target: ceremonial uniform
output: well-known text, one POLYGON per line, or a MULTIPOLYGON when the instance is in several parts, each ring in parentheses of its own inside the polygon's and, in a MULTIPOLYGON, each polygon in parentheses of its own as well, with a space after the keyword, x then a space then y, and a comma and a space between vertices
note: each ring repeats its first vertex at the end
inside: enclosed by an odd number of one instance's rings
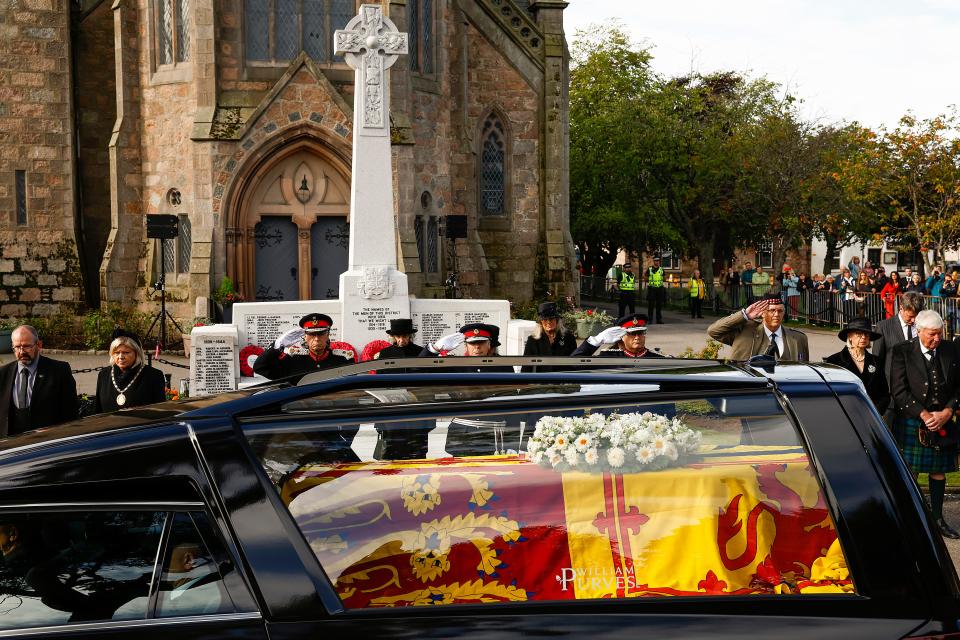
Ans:
MULTIPOLYGON (((284 335, 258 357, 253 367, 254 372, 270 379, 278 379, 290 376, 303 375, 316 371, 352 364, 351 360, 333 353, 327 344, 324 350, 318 354, 309 351, 305 354, 287 353, 286 347, 293 346, 296 342, 286 345, 281 343, 284 335)), ((324 314, 310 314, 300 319, 300 325, 304 334, 328 334, 332 324, 332 319, 324 314)))
MULTIPOLYGON (((628 349, 621 340, 616 347, 599 353, 596 357, 609 358, 665 358, 661 354, 648 350, 645 346, 645 340, 638 349, 628 349)), ((619 327, 624 330, 620 334, 645 334, 647 330, 648 316, 641 314, 631 314, 619 318, 615 327, 619 327)), ((575 356, 592 356, 602 344, 602 342, 595 343, 589 337, 571 354, 575 356)))
MULTIPOLYGON (((449 454, 457 457, 494 455, 518 450, 520 445, 520 424, 508 424, 498 419, 480 420, 461 418, 453 418, 447 426, 447 433, 444 449, 449 454)), ((496 357, 495 349, 499 344, 499 328, 494 325, 482 323, 471 323, 461 327, 458 334, 443 337, 434 344, 423 349, 420 357, 448 357, 460 343, 476 343, 489 342, 490 352, 487 357, 496 357)), ((453 369, 443 369, 442 372, 514 373, 513 367, 475 367, 466 366, 453 369)))

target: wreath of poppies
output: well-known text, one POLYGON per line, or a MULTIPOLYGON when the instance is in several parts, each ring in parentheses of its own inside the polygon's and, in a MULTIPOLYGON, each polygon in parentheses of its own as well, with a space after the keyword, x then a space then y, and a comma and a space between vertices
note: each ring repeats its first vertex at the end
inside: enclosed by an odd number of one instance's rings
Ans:
POLYGON ((391 346, 391 343, 383 340, 373 340, 365 346, 361 354, 360 361, 365 362, 375 359, 376 355, 383 350, 391 346))
POLYGON ((253 364, 256 360, 264 351, 262 347, 255 345, 248 345, 243 348, 240 351, 239 357, 241 374, 245 377, 251 377, 254 375, 253 364))

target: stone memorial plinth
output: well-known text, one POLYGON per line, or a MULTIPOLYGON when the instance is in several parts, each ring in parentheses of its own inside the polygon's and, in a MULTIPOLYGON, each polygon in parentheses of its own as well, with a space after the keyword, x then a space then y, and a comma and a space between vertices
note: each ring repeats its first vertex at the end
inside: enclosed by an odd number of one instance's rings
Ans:
MULTIPOLYGON (((440 299, 412 299, 409 304, 414 327, 419 330, 415 337, 416 343, 424 345, 433 342, 441 336, 453 333, 465 324, 480 322, 497 325, 501 330, 501 343, 505 345, 506 331, 510 317, 509 301, 503 300, 460 299, 456 300, 440 299)), ((500 347, 500 353, 505 354, 504 347, 500 347)))
MULTIPOLYGON (((265 349, 272 345, 275 339, 288 330, 298 327, 299 320, 308 313, 324 313, 332 318, 334 325, 330 334, 331 341, 341 340, 343 334, 341 316, 341 303, 336 300, 328 300, 308 301, 292 301, 241 303, 234 304, 232 322, 237 328, 239 349, 249 345, 256 345, 265 349)), ((353 345, 362 349, 362 345, 353 345)))
POLYGON ((526 342, 527 338, 533 334, 537 326, 536 322, 528 320, 521 320, 509 320, 508 326, 506 332, 507 339, 502 341, 505 347, 501 349, 500 353, 504 355, 522 355, 526 342))
POLYGON ((238 334, 237 327, 233 325, 212 325, 192 328, 191 337, 190 367, 191 373, 190 396, 205 396, 238 389, 240 377, 238 355, 238 334))

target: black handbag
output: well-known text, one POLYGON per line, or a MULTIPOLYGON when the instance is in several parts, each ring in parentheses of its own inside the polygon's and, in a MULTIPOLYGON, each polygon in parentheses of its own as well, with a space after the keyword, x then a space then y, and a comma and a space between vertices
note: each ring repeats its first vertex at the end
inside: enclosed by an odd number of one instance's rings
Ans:
POLYGON ((942 448, 956 447, 960 436, 960 431, 955 417, 943 425, 939 431, 931 431, 921 424, 918 429, 918 436, 921 446, 938 450, 942 448))

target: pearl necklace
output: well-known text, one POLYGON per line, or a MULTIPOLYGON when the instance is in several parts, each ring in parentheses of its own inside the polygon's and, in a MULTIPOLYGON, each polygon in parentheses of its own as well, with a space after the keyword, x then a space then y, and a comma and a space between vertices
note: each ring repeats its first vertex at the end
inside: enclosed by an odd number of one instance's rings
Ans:
POLYGON ((864 362, 865 358, 865 351, 861 353, 859 357, 855 354, 852 348, 848 347, 848 350, 852 358, 855 362, 860 363, 864 362))
POLYGON ((124 389, 120 389, 116 382, 114 365, 111 365, 111 381, 115 389, 118 393, 116 400, 116 404, 120 407, 124 406, 126 402, 126 398, 125 394, 133 385, 145 367, 142 364, 129 384, 124 389))

